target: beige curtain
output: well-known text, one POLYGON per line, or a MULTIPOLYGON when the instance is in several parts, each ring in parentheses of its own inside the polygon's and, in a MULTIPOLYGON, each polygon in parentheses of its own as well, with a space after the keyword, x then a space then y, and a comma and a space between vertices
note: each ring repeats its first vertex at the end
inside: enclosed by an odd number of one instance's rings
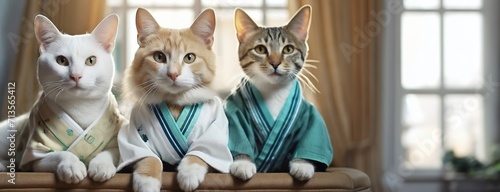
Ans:
POLYGON ((321 93, 312 94, 306 92, 306 97, 312 100, 323 116, 327 124, 334 149, 334 160, 331 166, 340 167, 352 167, 363 171, 370 176, 373 191, 381 191, 381 158, 379 116, 379 65, 378 58, 380 53, 378 48, 382 27, 372 15, 381 11, 382 0, 292 0, 290 4, 290 10, 292 14, 303 5, 308 4, 312 6, 312 21, 309 36, 309 54, 308 59, 320 61, 317 63, 311 63, 319 68, 309 70, 320 80, 314 84, 321 93))
MULTIPOLYGON (((16 112, 17 116, 30 110, 37 98, 40 87, 36 78, 36 73, 37 59, 39 55, 38 48, 39 46, 35 37, 33 27, 33 19, 38 14, 42 14, 46 16, 64 33, 73 35, 91 32, 94 28, 104 16, 106 1, 104 0, 28 0, 26 3, 25 12, 23 18, 19 38, 18 51, 17 58, 10 71, 9 82, 16 82, 16 112)), ((1 114, 1 119, 6 119, 6 107, 1 114)), ((2 106, 8 106, 5 104, 2 106)))

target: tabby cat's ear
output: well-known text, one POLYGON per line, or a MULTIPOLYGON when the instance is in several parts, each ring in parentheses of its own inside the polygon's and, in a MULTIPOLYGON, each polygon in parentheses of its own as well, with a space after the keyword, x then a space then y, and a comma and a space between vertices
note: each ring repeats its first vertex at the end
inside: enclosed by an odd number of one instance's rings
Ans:
POLYGON ((305 5, 296 13, 285 27, 287 29, 293 34, 301 41, 306 41, 308 37, 308 33, 310 25, 311 15, 311 6, 309 5, 305 5))
POLYGON ((102 20, 96 27, 92 32, 91 35, 95 37, 101 45, 102 45, 106 52, 111 53, 113 50, 115 46, 115 42, 117 34, 119 20, 117 15, 115 14, 111 14, 102 20))
POLYGON ((191 31, 196 35, 203 39, 203 40, 208 48, 212 46, 214 39, 213 35, 214 35, 215 28, 216 24, 215 13, 213 9, 207 9, 200 13, 200 14, 193 23, 190 28, 191 31))
POLYGON ((57 40, 61 35, 61 34, 55 25, 46 17, 40 14, 35 17, 34 22, 34 27, 35 35, 40 45, 41 50, 42 50, 46 49, 49 44, 57 40))
POLYGON ((138 8, 137 12, 136 13, 136 26, 138 34, 137 37, 138 45, 139 43, 140 47, 144 39, 148 36, 157 32, 160 28, 160 27, 156 21, 153 17, 146 9, 142 8, 138 8))
POLYGON ((255 22, 242 10, 238 8, 235 11, 235 25, 237 33, 237 37, 240 43, 241 42, 242 42, 248 34, 249 33, 258 30, 259 28, 255 22))

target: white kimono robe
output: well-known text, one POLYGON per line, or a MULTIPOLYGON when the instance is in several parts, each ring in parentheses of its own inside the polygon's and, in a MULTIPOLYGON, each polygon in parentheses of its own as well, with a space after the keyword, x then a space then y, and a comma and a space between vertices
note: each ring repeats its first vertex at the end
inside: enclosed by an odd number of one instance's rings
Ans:
POLYGON ((55 151, 69 151, 76 155, 83 162, 87 165, 97 154, 104 150, 118 147, 117 140, 117 135, 120 128, 127 121, 119 112, 116 101, 113 95, 109 94, 107 103, 101 108, 97 117, 90 126, 85 129, 81 127, 66 113, 54 102, 42 98, 36 104, 32 110, 26 128, 23 129, 22 138, 28 138, 24 151, 20 165, 21 169, 27 171, 32 170, 32 162, 46 156, 55 151))
POLYGON ((158 104, 146 105, 137 105, 133 108, 130 119, 130 126, 120 130, 118 137, 119 147, 121 155, 121 162, 118 168, 119 170, 128 165, 136 161, 145 157, 157 157, 162 161, 174 166, 177 166, 181 159, 186 155, 193 155, 199 157, 212 167, 217 170, 223 173, 228 173, 230 164, 232 163, 232 157, 228 147, 228 122, 220 99, 216 97, 206 102, 183 106, 184 107, 176 122, 171 114, 167 106, 164 102, 158 104))

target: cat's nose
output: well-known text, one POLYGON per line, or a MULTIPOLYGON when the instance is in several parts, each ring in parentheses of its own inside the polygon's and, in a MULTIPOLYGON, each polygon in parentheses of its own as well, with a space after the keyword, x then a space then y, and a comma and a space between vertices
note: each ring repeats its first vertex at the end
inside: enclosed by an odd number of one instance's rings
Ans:
POLYGON ((79 74, 72 74, 71 73, 70 78, 77 83, 79 82, 79 80, 83 77, 79 74))
POLYGON ((281 63, 280 61, 276 62, 270 62, 269 64, 276 70, 279 66, 281 63))
POLYGON ((167 73, 167 76, 173 80, 174 82, 178 76, 178 74, 176 73, 167 73))

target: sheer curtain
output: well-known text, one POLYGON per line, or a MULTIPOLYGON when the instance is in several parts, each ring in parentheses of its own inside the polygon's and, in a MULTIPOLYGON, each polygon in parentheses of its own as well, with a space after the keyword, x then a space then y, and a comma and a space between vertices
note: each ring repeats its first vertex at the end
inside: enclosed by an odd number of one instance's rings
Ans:
MULTIPOLYGON (((96 25, 104 18, 106 1, 102 0, 87 0, 83 1, 79 0, 28 0, 26 4, 24 15, 22 21, 18 44, 18 50, 16 60, 9 74, 9 82, 16 82, 16 115, 18 116, 30 110, 37 98, 40 87, 36 78, 37 59, 39 55, 38 48, 39 46, 34 34, 33 25, 33 19, 38 14, 42 14, 46 16, 64 33, 73 35, 91 32, 96 25)), ((1 119, 6 119, 6 106, 1 114, 1 119)))
POLYGON ((382 27, 372 15, 381 10, 382 1, 374 0, 337 0, 333 1, 313 0, 292 0, 290 4, 290 10, 292 14, 301 6, 308 4, 312 6, 312 21, 309 36, 309 54, 308 59, 318 61, 318 63, 310 62, 318 68, 310 70, 320 82, 313 82, 320 92, 315 94, 307 93, 306 97, 312 101, 322 114, 327 124, 334 149, 334 160, 332 166, 350 167, 362 170, 370 176, 373 191, 382 191, 379 179, 381 178, 381 157, 379 117, 379 84, 380 64, 378 60, 380 52, 378 48, 382 27))

